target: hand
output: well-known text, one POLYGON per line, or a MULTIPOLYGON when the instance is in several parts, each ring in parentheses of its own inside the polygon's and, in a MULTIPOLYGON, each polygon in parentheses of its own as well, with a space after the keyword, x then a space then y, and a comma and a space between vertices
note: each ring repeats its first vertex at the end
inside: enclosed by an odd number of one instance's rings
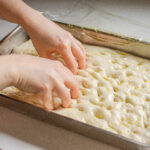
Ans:
POLYGON ((78 84, 74 77, 72 73, 58 61, 49 60, 44 58, 40 58, 32 56, 22 55, 13 55, 9 56, 1 56, 0 60, 4 62, 0 64, 9 64, 9 68, 7 65, 7 68, 3 67, 0 68, 0 72, 5 71, 10 73, 8 81, 10 78, 11 80, 10 84, 24 91, 32 93, 37 94, 41 97, 43 101, 44 107, 46 110, 50 110, 54 109, 52 98, 52 92, 55 91, 58 97, 60 97, 62 101, 62 106, 65 107, 69 107, 71 102, 71 97, 73 98, 77 98, 78 96, 79 91, 78 84), (7 69, 5 70, 1 69, 3 68, 7 69), (5 63, 8 62, 10 63, 5 63))
POLYGON ((86 65, 86 62, 85 51, 83 47, 79 41, 74 38, 73 37, 70 33, 64 30, 58 26, 58 25, 42 16, 41 14, 37 14, 39 15, 34 15, 34 16, 30 22, 29 21, 30 25, 24 26, 24 27, 30 36, 35 47, 40 56, 46 58, 50 58, 50 57, 53 52, 57 52, 61 54, 62 55, 67 66, 75 75, 77 72, 77 68, 84 69, 86 65))
POLYGON ((79 41, 74 38, 73 37, 70 33, 64 30, 57 25, 53 22, 47 19, 43 16, 42 17, 41 13, 33 9, 20 0, 0 0, 0 18, 6 19, 7 20, 18 24, 21 25, 30 36, 35 47, 37 51, 41 57, 50 58, 51 53, 55 51, 59 53, 63 56, 64 59, 66 64, 71 71, 76 74, 77 72, 77 68, 84 69, 86 65, 85 52, 84 48, 83 47, 79 41))

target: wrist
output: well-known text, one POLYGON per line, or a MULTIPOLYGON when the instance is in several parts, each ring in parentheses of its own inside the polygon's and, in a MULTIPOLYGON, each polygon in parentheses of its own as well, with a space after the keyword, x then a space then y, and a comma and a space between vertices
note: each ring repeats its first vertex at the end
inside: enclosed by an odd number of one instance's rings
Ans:
POLYGON ((27 28, 31 26, 33 21, 37 18, 36 17, 41 15, 42 14, 38 11, 32 8, 22 1, 19 0, 18 3, 20 3, 19 6, 19 8, 16 8, 16 16, 15 14, 16 18, 15 16, 16 20, 16 23, 20 25, 21 26, 26 29, 27 28))
POLYGON ((40 25, 41 23, 41 18, 43 18, 42 14, 38 11, 31 8, 29 8, 27 12, 21 16, 21 17, 18 22, 19 25, 22 26, 27 33, 30 34, 30 32, 34 31, 34 29, 35 31, 38 24, 40 25))
POLYGON ((43 27, 45 23, 46 25, 47 21, 48 20, 49 22, 49 27, 50 29, 52 25, 53 27, 53 22, 50 20, 49 20, 42 15, 40 12, 31 8, 33 10, 29 10, 31 11, 30 14, 31 15, 28 15, 21 20, 20 24, 28 34, 30 37, 31 39, 33 35, 34 36, 38 36, 39 34, 43 35, 43 27))

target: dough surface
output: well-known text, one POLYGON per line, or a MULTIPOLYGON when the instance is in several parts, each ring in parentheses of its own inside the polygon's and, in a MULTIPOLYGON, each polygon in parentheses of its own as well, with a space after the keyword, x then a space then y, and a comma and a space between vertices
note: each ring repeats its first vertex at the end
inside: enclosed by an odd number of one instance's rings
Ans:
MULTIPOLYGON (((59 109, 53 111, 60 114, 80 121, 115 133, 138 141, 144 143, 150 143, 150 61, 145 59, 141 58, 119 51, 101 47, 94 46, 84 45, 87 53, 87 70, 80 70, 78 75, 76 75, 76 79, 79 81, 80 87, 80 95, 78 99, 72 99, 72 108, 67 108, 65 109, 60 107, 61 102, 59 98, 54 97, 55 101, 55 107, 59 109)), ((42 102, 39 98, 34 95, 20 91, 13 87, 9 87, 0 92, 0 93, 8 96, 34 105, 43 108, 42 102)), ((38 55, 33 46, 31 41, 29 40, 14 50, 14 53, 23 54, 38 55)), ((54 58, 62 60, 59 56, 55 55, 54 54, 54 58)))

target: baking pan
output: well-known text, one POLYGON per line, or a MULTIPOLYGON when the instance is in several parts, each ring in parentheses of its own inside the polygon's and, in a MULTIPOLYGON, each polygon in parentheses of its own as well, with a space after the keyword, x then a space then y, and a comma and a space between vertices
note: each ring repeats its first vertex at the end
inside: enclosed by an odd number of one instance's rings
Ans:
MULTIPOLYGON (((15 111, 22 113, 29 116, 47 123, 62 127, 86 136, 103 142, 117 147, 126 150, 148 150, 150 149, 150 145, 148 144, 144 144, 128 138, 121 136, 105 130, 86 124, 63 116, 55 113, 56 112, 48 112, 39 108, 33 106, 2 95, 0 95, 0 106, 3 106, 15 111)), ((117 35, 106 33, 100 31, 96 31, 91 29, 83 28, 76 26, 57 22, 59 25, 65 29, 70 32, 76 37, 84 43, 96 45, 100 45, 126 51, 142 57, 150 58, 150 47, 149 43, 143 42, 133 39, 122 37, 120 37, 117 35)), ((22 28, 18 26, 17 28, 13 30, 10 34, 1 41, 0 46, 0 53, 1 55, 6 54, 11 54, 14 48, 18 46, 28 39, 29 39, 29 37, 22 28)))
MULTIPOLYGON (((85 27, 81 27, 74 25, 54 21, 57 23, 57 24, 66 30, 72 33, 72 35, 82 42, 82 43, 100 46, 102 46, 115 49, 124 51, 132 54, 138 56, 150 59, 150 43, 146 41, 141 41, 138 39, 131 38, 110 33, 105 32, 98 30, 90 29, 85 27)), ((22 28, 18 26, 17 28, 16 28, 10 33, 0 41, 0 55, 6 54, 10 54, 14 48, 20 45, 24 42, 30 38, 22 28)))
POLYGON ((0 55, 9 54, 11 53, 14 48, 20 45, 24 42, 29 39, 29 37, 26 33, 21 27, 18 26, 13 30, 0 41, 0 55))

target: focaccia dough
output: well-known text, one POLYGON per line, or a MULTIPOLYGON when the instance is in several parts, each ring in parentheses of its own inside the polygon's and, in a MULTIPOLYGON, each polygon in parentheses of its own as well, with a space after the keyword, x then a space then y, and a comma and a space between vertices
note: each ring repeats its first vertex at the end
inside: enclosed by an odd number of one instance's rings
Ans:
MULTIPOLYGON (((54 111, 60 114, 83 122, 92 125, 115 133, 129 138, 134 139, 143 143, 150 143, 150 61, 145 59, 140 58, 126 53, 101 47, 94 46, 84 45, 87 53, 87 66, 86 70, 80 70, 78 75, 76 75, 76 79, 79 81, 80 87, 80 95, 78 99, 72 100, 72 108, 61 108, 60 105, 61 102, 59 98, 55 97, 55 107, 60 108, 54 111)), ((10 87, 0 92, 0 93, 16 99, 21 100, 39 107, 43 107, 42 102, 39 98, 34 95, 20 91, 14 87, 10 87)), ((38 55, 33 46, 30 40, 14 50, 14 53, 18 53, 34 55, 38 55)))

